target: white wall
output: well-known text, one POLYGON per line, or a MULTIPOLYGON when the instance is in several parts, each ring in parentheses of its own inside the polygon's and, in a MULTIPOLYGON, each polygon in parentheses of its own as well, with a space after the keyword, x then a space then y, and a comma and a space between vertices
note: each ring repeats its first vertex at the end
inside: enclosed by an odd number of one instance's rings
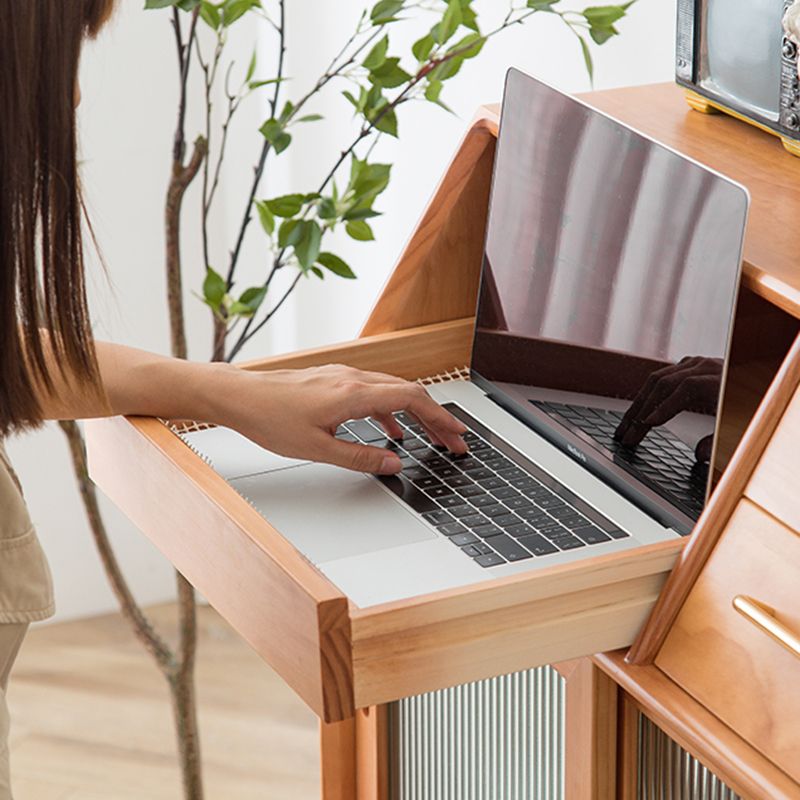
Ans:
MULTIPOLYGON (((110 279, 94 264, 90 282, 97 336, 162 352, 168 350, 168 332, 163 300, 163 199, 175 113, 175 54, 166 14, 141 11, 142 2, 126 0, 112 26, 85 54, 81 74, 83 99, 80 111, 84 158, 84 181, 92 219, 109 269, 110 279)), ((377 242, 364 244, 341 238, 335 246, 359 275, 358 282, 329 279, 305 283, 276 319, 276 325, 246 349, 243 356, 255 356, 354 337, 478 105, 500 100, 505 70, 513 65, 571 92, 590 88, 575 39, 553 19, 542 15, 489 43, 476 61, 468 63, 442 96, 458 115, 453 117, 426 103, 404 108, 400 118, 401 141, 382 140, 374 156, 394 163, 394 181, 377 205, 386 214, 374 222, 377 242)), ((60 431, 52 426, 9 443, 9 451, 25 484, 29 504, 55 575, 59 619, 104 612, 115 607, 90 540, 60 431)), ((672 80, 675 0, 639 0, 620 25, 622 36, 595 51, 595 88, 672 80)), ((347 37, 363 4, 361 0, 325 3, 314 0, 293 0, 289 5, 289 57, 286 96, 297 98, 347 37)), ((313 110, 325 114, 326 121, 309 124, 299 133, 296 152, 289 151, 270 166, 265 196, 315 187, 347 139, 353 124, 341 96, 330 91, 313 110)), ((238 222, 259 139, 255 130, 266 112, 252 101, 242 114, 243 131, 232 140, 231 176, 222 187, 212 260, 223 265, 231 234, 238 222)), ((139 599, 148 604, 172 596, 172 571, 161 556, 106 502, 103 506, 117 551, 139 599)), ((209 336, 206 313, 198 301, 187 299, 192 356, 207 357, 209 336)), ((243 257, 242 286, 262 274, 264 261, 258 235, 251 237, 243 257)), ((197 289, 203 277, 197 241, 184 241, 187 288, 197 289)), ((505 2, 476 0, 486 29, 505 12, 505 2)), ((247 63, 254 32, 240 27, 233 41, 247 63)), ((423 24, 398 40, 394 49, 406 48, 424 29, 423 24)), ((260 58, 268 73, 269 41, 262 42, 260 58)), ((188 119, 190 132, 200 123, 193 108, 188 119)), ((195 194, 189 193, 186 213, 193 213, 195 194)))

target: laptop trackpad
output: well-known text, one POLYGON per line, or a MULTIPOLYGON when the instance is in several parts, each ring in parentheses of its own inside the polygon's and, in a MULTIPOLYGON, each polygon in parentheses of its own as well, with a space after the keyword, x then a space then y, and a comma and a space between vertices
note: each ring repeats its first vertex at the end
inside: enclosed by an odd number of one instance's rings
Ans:
POLYGON ((313 562, 318 564, 333 560, 436 538, 436 534, 409 509, 400 504, 374 478, 333 466, 320 464, 306 464, 301 466, 230 480, 230 484, 250 501, 267 520, 313 562))

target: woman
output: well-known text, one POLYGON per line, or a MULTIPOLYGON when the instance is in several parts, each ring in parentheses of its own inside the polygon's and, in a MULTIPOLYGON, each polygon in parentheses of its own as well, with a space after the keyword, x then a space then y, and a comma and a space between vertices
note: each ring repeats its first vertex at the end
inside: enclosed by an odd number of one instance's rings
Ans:
MULTIPOLYGON (((390 437, 401 434, 391 412, 405 409, 419 418, 435 442, 463 453, 463 425, 437 405, 420 386, 384 375, 335 366, 300 371, 244 372, 228 365, 188 363, 92 339, 86 304, 81 229, 81 204, 76 163, 75 109, 78 63, 83 39, 96 35, 111 13, 114 0, 0 0, 0 288, 0 437, 34 427, 45 420, 135 414, 202 420, 232 427, 264 447, 284 455, 322 461, 361 471, 390 474, 402 469, 398 456, 386 450, 338 441, 332 435, 340 421, 372 415, 379 420, 390 437)), ((54 613, 50 575, 23 503, 18 483, 0 447, 0 800, 11 798, 8 768, 8 715, 4 697, 9 673, 29 623, 54 613)))

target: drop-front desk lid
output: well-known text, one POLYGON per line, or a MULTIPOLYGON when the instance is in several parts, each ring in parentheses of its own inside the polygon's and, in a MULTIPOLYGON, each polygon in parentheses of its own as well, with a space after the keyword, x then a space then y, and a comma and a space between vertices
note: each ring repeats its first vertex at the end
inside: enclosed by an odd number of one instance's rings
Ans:
MULTIPOLYGON (((87 422, 90 473, 97 484, 324 721, 348 718, 357 709, 437 689, 630 645, 649 613, 682 544, 678 539, 492 579, 389 602, 359 606, 297 550, 271 523, 268 508, 258 510, 174 431, 181 429, 150 418, 119 418, 87 422)), ((380 369, 407 378, 425 378, 467 362, 472 321, 467 319, 363 338, 352 343, 250 365, 254 370, 338 362, 366 369, 380 369)))

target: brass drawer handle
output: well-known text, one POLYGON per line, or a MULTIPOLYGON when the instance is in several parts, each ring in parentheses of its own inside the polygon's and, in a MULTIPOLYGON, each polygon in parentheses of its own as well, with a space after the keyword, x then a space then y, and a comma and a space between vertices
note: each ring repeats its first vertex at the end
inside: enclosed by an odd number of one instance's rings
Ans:
POLYGON ((733 605, 736 610, 755 625, 770 636, 792 654, 800 658, 800 638, 776 619, 772 609, 751 598, 744 595, 736 595, 733 600, 733 605))

